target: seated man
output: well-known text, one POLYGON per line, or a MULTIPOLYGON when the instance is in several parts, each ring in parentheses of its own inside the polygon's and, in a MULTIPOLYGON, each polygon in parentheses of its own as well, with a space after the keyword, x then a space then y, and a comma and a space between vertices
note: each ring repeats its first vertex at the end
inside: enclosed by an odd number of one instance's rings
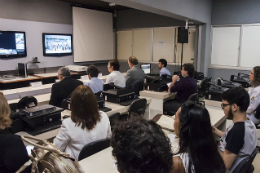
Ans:
POLYGON ((158 65, 159 70, 160 68, 160 76, 165 75, 171 75, 171 72, 166 68, 167 64, 167 61, 164 59, 160 59, 158 65))
POLYGON ((124 88, 126 83, 125 82, 125 78, 123 74, 119 72, 119 70, 120 66, 118 61, 116 60, 110 60, 107 67, 109 72, 111 73, 108 75, 105 83, 107 84, 108 83, 114 83, 114 85, 124 88))
POLYGON ((51 91, 51 96, 49 104, 59 107, 61 106, 61 102, 65 99, 69 97, 69 96, 79 85, 83 85, 83 83, 81 81, 74 79, 70 77, 71 75, 70 70, 66 67, 61 67, 58 71, 58 77, 60 81, 60 82, 53 84, 51 91))
POLYGON ((182 68, 181 73, 183 78, 179 78, 179 76, 175 75, 172 78, 172 82, 169 87, 168 92, 175 93, 173 92, 177 92, 176 96, 174 100, 170 100, 164 103, 163 108, 163 110, 164 114, 168 115, 169 114, 175 114, 176 111, 177 113, 178 108, 181 107, 182 103, 184 103, 192 94, 196 93, 197 89, 197 83, 195 79, 193 77, 194 72, 194 68, 193 64, 184 64, 182 68))
POLYGON ((247 119, 246 115, 246 111, 249 105, 249 95, 244 88, 240 87, 231 88, 222 94, 222 102, 221 106, 227 119, 233 120, 233 124, 226 129, 225 133, 212 126, 213 131, 217 136, 221 137, 220 140, 219 147, 220 153, 224 161, 227 170, 232 173, 239 163, 244 159, 250 156, 256 147, 257 143, 257 138, 255 125, 252 121, 247 119))
POLYGON ((172 170, 173 164, 173 155, 169 141, 162 130, 161 127, 154 122, 136 118, 132 117, 127 121, 119 125, 113 132, 112 139, 111 137, 112 154, 117 161, 117 168, 120 173, 168 173, 172 170))
POLYGON ((130 69, 128 70, 126 75, 127 75, 126 85, 127 87, 131 87, 132 89, 132 85, 133 85, 138 82, 143 81, 144 81, 145 77, 145 75, 143 71, 144 70, 142 70, 137 66, 138 62, 138 59, 137 61, 136 57, 133 56, 129 58, 128 62, 130 69))
POLYGON ((100 91, 103 91, 103 86, 104 84, 102 80, 98 78, 97 79, 99 72, 99 71, 95 65, 92 65, 88 66, 87 72, 86 70, 88 76, 90 80, 84 83, 84 85, 89 86, 95 94, 96 93, 100 91))

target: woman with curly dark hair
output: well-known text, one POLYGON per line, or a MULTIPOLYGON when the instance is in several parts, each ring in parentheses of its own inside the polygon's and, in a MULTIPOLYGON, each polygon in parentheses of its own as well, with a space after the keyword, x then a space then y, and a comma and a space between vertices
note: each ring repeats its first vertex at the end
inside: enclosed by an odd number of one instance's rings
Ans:
POLYGON ((260 122, 260 117, 255 117, 255 115, 254 113, 257 107, 259 106, 260 102, 260 66, 255 66, 251 71, 251 73, 249 75, 249 79, 251 83, 251 87, 250 87, 248 92, 250 96, 250 104, 248 108, 246 114, 247 112, 247 117, 256 124, 259 124, 260 122))
POLYGON ((221 156, 218 151, 218 149, 213 136, 210 120, 209 113, 206 108, 196 105, 192 102, 185 102, 182 106, 177 112, 175 116, 174 125, 174 129, 177 136, 179 136, 179 146, 180 146, 178 154, 174 156, 173 163, 174 161, 174 167, 176 167, 178 162, 181 162, 181 166, 185 171, 187 173, 225 173, 226 169, 223 161, 221 156))
POLYGON ((113 149, 112 152, 113 155, 117 161, 117 168, 120 173, 170 173, 172 169, 173 163, 173 156, 169 140, 165 135, 160 126, 155 123, 155 122, 137 118, 131 118, 130 120, 121 124, 116 128, 114 129, 111 141, 111 145, 113 149))

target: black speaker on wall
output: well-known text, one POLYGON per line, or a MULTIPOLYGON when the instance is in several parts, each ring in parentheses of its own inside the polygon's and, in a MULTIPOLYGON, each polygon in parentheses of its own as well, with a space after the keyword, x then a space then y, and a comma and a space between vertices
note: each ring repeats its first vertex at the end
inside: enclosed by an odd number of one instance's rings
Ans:
POLYGON ((188 29, 185 29, 185 27, 178 27, 178 43, 188 43, 188 29))

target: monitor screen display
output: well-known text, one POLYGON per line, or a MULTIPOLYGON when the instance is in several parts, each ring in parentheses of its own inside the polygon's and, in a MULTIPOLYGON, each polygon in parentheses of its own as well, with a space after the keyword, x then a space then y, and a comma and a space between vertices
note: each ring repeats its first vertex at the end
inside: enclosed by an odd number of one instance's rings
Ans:
POLYGON ((27 56, 26 45, 25 32, 15 31, 0 31, 0 57, 2 58, 25 57, 27 56))
POLYGON ((146 74, 150 74, 151 72, 151 64, 141 64, 141 68, 144 72, 146 74))
POLYGON ((43 55, 46 56, 58 56, 71 55, 73 54, 72 39, 72 35, 70 34, 50 34, 44 33, 43 36, 43 55))

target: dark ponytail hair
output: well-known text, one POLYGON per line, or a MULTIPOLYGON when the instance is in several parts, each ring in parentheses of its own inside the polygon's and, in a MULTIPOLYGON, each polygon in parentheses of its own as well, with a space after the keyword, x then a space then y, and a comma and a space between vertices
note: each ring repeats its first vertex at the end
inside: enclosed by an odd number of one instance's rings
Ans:
POLYGON ((192 168, 192 163, 196 173, 221 173, 221 172, 225 173, 225 166, 221 156, 218 151, 217 146, 214 140, 210 120, 209 113, 207 109, 201 106, 196 105, 192 102, 186 102, 181 108, 181 113, 179 114, 179 118, 181 126, 179 137, 180 138, 179 143, 180 148, 179 153, 183 153, 188 152, 190 160, 189 163, 189 173, 191 172, 192 168))

